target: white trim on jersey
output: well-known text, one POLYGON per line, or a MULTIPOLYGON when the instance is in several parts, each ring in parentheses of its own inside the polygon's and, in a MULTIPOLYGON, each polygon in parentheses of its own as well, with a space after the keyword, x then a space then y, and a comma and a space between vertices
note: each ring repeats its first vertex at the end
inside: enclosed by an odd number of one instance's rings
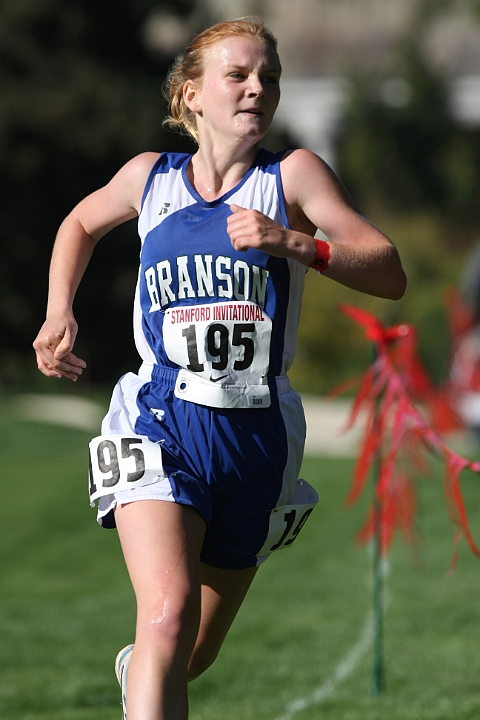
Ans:
POLYGON ((168 172, 160 172, 155 175, 146 196, 138 221, 138 231, 143 245, 146 236, 151 229, 158 226, 168 217, 179 210, 195 204, 195 200, 185 186, 182 176, 182 169, 169 168, 168 172))

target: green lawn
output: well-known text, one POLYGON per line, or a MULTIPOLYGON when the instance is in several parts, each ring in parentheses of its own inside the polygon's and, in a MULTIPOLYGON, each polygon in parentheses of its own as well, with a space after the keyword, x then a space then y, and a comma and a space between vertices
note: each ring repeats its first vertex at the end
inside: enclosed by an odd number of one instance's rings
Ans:
MULTIPOLYGON (((88 503, 86 469, 87 432, 15 420, 5 399, 0 404, 1 489, 0 600, 0 719, 8 720, 120 720, 119 693, 113 671, 115 652, 133 639, 134 602, 115 533, 98 528, 88 503)), ((294 699, 309 699, 334 676, 335 670, 355 647, 371 607, 369 552, 352 544, 355 531, 360 527, 364 512, 362 505, 346 512, 341 506, 351 477, 352 461, 332 459, 307 459, 303 476, 318 489, 322 501, 292 548, 276 554, 261 568, 250 594, 235 623, 217 664, 191 686, 191 720, 277 720, 294 699)), ((466 720, 480 717, 480 562, 461 544, 458 568, 452 578, 444 577, 450 562, 452 533, 446 514, 439 468, 421 487, 422 511, 419 521, 425 540, 423 569, 413 568, 404 547, 397 541, 391 555, 388 582, 389 603, 385 619, 386 694, 377 699, 370 694, 371 651, 366 652, 319 705, 312 705, 293 715, 299 720, 327 719, 332 720, 466 720)), ((467 474, 463 484, 474 531, 480 541, 480 479, 467 474)))

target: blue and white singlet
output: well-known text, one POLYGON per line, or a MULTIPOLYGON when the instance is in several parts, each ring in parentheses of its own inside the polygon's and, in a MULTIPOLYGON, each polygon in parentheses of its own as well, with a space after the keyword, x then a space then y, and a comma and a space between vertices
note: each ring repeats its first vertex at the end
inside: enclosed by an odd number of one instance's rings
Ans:
POLYGON ((183 397, 211 406, 236 407, 264 407, 269 403, 267 376, 281 376, 286 374, 293 360, 306 267, 291 259, 282 259, 251 249, 246 252, 234 251, 226 228, 231 203, 259 211, 288 228, 280 176, 280 157, 261 149, 256 161, 236 187, 217 200, 208 203, 199 196, 187 178, 186 169, 191 155, 164 153, 154 165, 146 186, 139 222, 139 233, 142 241, 141 264, 135 302, 134 327, 136 345, 146 367, 154 364, 185 369, 179 381, 188 385, 183 397))
MULTIPOLYGON (((136 345, 143 362, 137 376, 130 372, 117 383, 108 415, 102 425, 102 436, 141 436, 161 445, 165 477, 147 486, 105 494, 99 498, 99 522, 112 527, 114 504, 155 497, 194 506, 204 517, 208 527, 202 557, 205 562, 227 568, 249 567, 262 561, 273 548, 289 542, 283 531, 282 513, 276 515, 278 543, 272 541, 272 514, 276 509, 309 507, 291 528, 294 539, 318 498, 308 484, 298 480, 305 436, 305 424, 300 398, 290 387, 286 373, 293 362, 306 267, 294 260, 278 258, 258 250, 235 251, 226 229, 231 204, 259 211, 288 228, 280 174, 281 154, 260 150, 254 163, 234 189, 210 203, 199 196, 187 178, 186 170, 192 155, 165 152, 155 161, 145 188, 138 225, 141 241, 140 266, 134 306, 134 333, 136 345)), ((296 509, 284 511, 289 523, 296 509)))

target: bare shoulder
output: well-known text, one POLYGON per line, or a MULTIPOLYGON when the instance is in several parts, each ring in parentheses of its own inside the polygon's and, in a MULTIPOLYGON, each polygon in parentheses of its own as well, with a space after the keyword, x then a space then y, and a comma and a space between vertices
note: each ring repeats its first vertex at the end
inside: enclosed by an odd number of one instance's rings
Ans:
POLYGON ((130 160, 122 167, 120 172, 125 171, 132 173, 148 174, 154 164, 160 156, 160 153, 156 152, 145 152, 136 156, 130 160))
POLYGON ((318 227, 325 216, 339 210, 348 210, 358 213, 344 185, 329 165, 317 155, 309 150, 299 149, 285 154, 280 163, 280 169, 285 200, 288 207, 296 209, 297 214, 301 219, 304 215, 318 227))
POLYGON ((131 206, 139 211, 144 188, 151 170, 154 164, 158 159, 161 154, 153 152, 145 152, 136 156, 130 160, 119 170, 106 187, 110 190, 117 192, 120 190, 129 198, 131 206))
POLYGON ((137 216, 140 212, 144 188, 153 165, 159 157, 159 153, 151 153, 147 152, 133 158, 124 165, 107 184, 84 198, 69 214, 80 223, 92 238, 97 240, 114 227, 137 216))
POLYGON ((328 167, 324 161, 317 155, 313 152, 306 149, 301 148, 285 152, 281 160, 282 173, 283 172, 293 173, 301 171, 306 167, 311 169, 318 168, 322 169, 328 167))
POLYGON ((309 189, 338 190, 343 187, 339 179, 327 163, 314 153, 305 149, 297 149, 285 154, 281 161, 281 175, 287 202, 289 198, 293 202, 298 201, 304 191, 308 192, 309 189))
POLYGON ((307 180, 306 173, 309 177, 313 174, 314 177, 330 177, 333 173, 330 167, 317 155, 313 152, 305 149, 296 149, 285 153, 280 162, 282 177, 288 180, 298 181, 300 179, 307 180))

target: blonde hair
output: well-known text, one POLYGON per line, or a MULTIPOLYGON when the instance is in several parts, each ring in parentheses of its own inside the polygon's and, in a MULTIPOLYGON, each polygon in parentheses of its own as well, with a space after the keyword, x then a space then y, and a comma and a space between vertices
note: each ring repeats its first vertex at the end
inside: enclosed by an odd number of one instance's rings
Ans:
POLYGON ((167 76, 163 90, 165 97, 169 104, 170 114, 164 119, 163 124, 190 135, 198 142, 198 136, 195 115, 186 106, 183 97, 183 88, 186 80, 198 80, 202 77, 204 70, 204 58, 206 51, 216 43, 228 37, 245 35, 258 38, 271 47, 277 55, 278 61, 277 40, 267 26, 259 18, 240 18, 240 19, 218 23, 208 28, 194 37, 183 53, 177 57, 167 76))

